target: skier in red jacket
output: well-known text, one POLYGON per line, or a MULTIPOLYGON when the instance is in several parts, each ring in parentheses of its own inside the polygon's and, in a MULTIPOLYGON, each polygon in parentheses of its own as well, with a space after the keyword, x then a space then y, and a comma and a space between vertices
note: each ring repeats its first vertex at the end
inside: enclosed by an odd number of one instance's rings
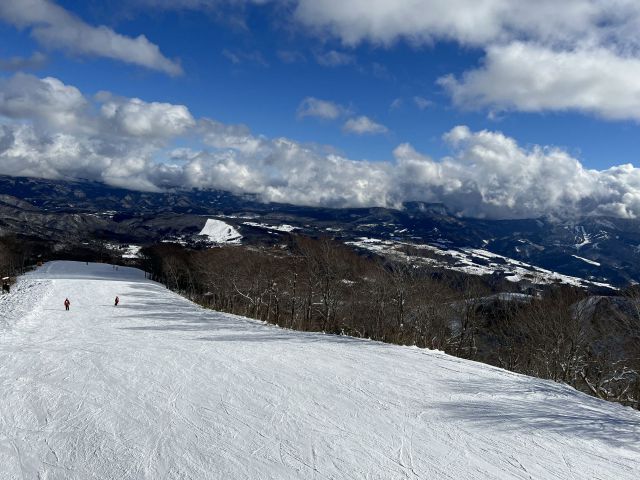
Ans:
POLYGON ((71 303, 68 298, 65 298, 64 304, 65 308, 66 311, 67 309, 67 312, 70 308, 70 303, 71 303))

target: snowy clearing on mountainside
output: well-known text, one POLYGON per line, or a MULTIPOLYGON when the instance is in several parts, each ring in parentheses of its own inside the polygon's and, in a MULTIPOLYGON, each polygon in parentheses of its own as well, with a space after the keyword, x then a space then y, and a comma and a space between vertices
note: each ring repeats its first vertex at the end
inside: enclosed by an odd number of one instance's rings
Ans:
POLYGON ((357 240, 344 243, 380 254, 398 257, 408 261, 416 262, 474 275, 490 275, 500 272, 508 281, 517 282, 525 280, 534 284, 544 284, 561 283, 577 286, 595 286, 617 290, 609 283, 597 282, 563 274, 494 253, 486 250, 474 248, 460 248, 430 245, 362 237, 357 240), (407 248, 425 252, 428 256, 414 255, 404 252, 407 248))
POLYGON ((207 219, 204 226, 198 235, 207 237, 210 242, 218 244, 237 244, 241 243, 242 235, 232 226, 220 220, 214 219, 207 219))

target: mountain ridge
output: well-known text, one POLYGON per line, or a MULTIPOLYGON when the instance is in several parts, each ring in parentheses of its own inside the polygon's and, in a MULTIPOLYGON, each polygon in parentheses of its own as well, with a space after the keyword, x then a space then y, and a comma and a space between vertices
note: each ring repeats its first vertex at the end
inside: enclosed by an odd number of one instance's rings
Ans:
POLYGON ((335 209, 259 202, 254 195, 241 195, 215 190, 199 190, 160 192, 141 192, 112 187, 93 181, 44 180, 27 177, 0 176, 0 232, 29 235, 63 241, 81 236, 142 244, 195 235, 201 230, 208 218, 222 218, 235 228, 242 228, 246 241, 276 242, 285 232, 270 232, 242 223, 250 219, 267 225, 285 223, 296 228, 299 233, 311 235, 331 235, 345 242, 356 241, 363 237, 420 244, 445 245, 461 248, 478 248, 554 271, 596 282, 623 286, 640 279, 640 222, 632 219, 595 216, 564 220, 554 217, 498 220, 456 217, 442 203, 407 202, 402 210, 379 207, 335 209))

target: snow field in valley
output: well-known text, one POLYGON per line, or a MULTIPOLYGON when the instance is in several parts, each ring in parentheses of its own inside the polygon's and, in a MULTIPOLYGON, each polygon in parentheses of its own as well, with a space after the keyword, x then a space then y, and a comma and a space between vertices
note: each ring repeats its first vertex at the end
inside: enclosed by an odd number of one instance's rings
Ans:
POLYGON ((101 264, 53 262, 21 278, 11 294, 0 298, 0 479, 491 479, 635 479, 640 469, 640 414, 636 411, 589 397, 565 386, 520 375, 431 351, 335 336, 288 331, 239 317, 203 309, 145 278, 139 270, 101 264), (72 301, 69 313, 62 307, 65 296, 72 301), (117 308, 112 304, 116 294, 122 301, 117 308))

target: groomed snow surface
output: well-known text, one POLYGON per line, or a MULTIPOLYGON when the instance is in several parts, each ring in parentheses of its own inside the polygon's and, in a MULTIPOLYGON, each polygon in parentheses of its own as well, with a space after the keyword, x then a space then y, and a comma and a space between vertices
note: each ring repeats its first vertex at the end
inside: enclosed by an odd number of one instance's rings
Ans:
POLYGON ((0 298, 0 479, 329 479, 636 479, 640 468, 640 414, 634 410, 586 396, 560 384, 530 378, 436 352, 335 336, 288 331, 236 316, 205 310, 148 280, 138 270, 101 264, 53 262, 20 279, 11 294, 0 298), (63 298, 71 299, 71 311, 64 311, 63 298), (116 294, 122 299, 118 308, 112 304, 116 294))

